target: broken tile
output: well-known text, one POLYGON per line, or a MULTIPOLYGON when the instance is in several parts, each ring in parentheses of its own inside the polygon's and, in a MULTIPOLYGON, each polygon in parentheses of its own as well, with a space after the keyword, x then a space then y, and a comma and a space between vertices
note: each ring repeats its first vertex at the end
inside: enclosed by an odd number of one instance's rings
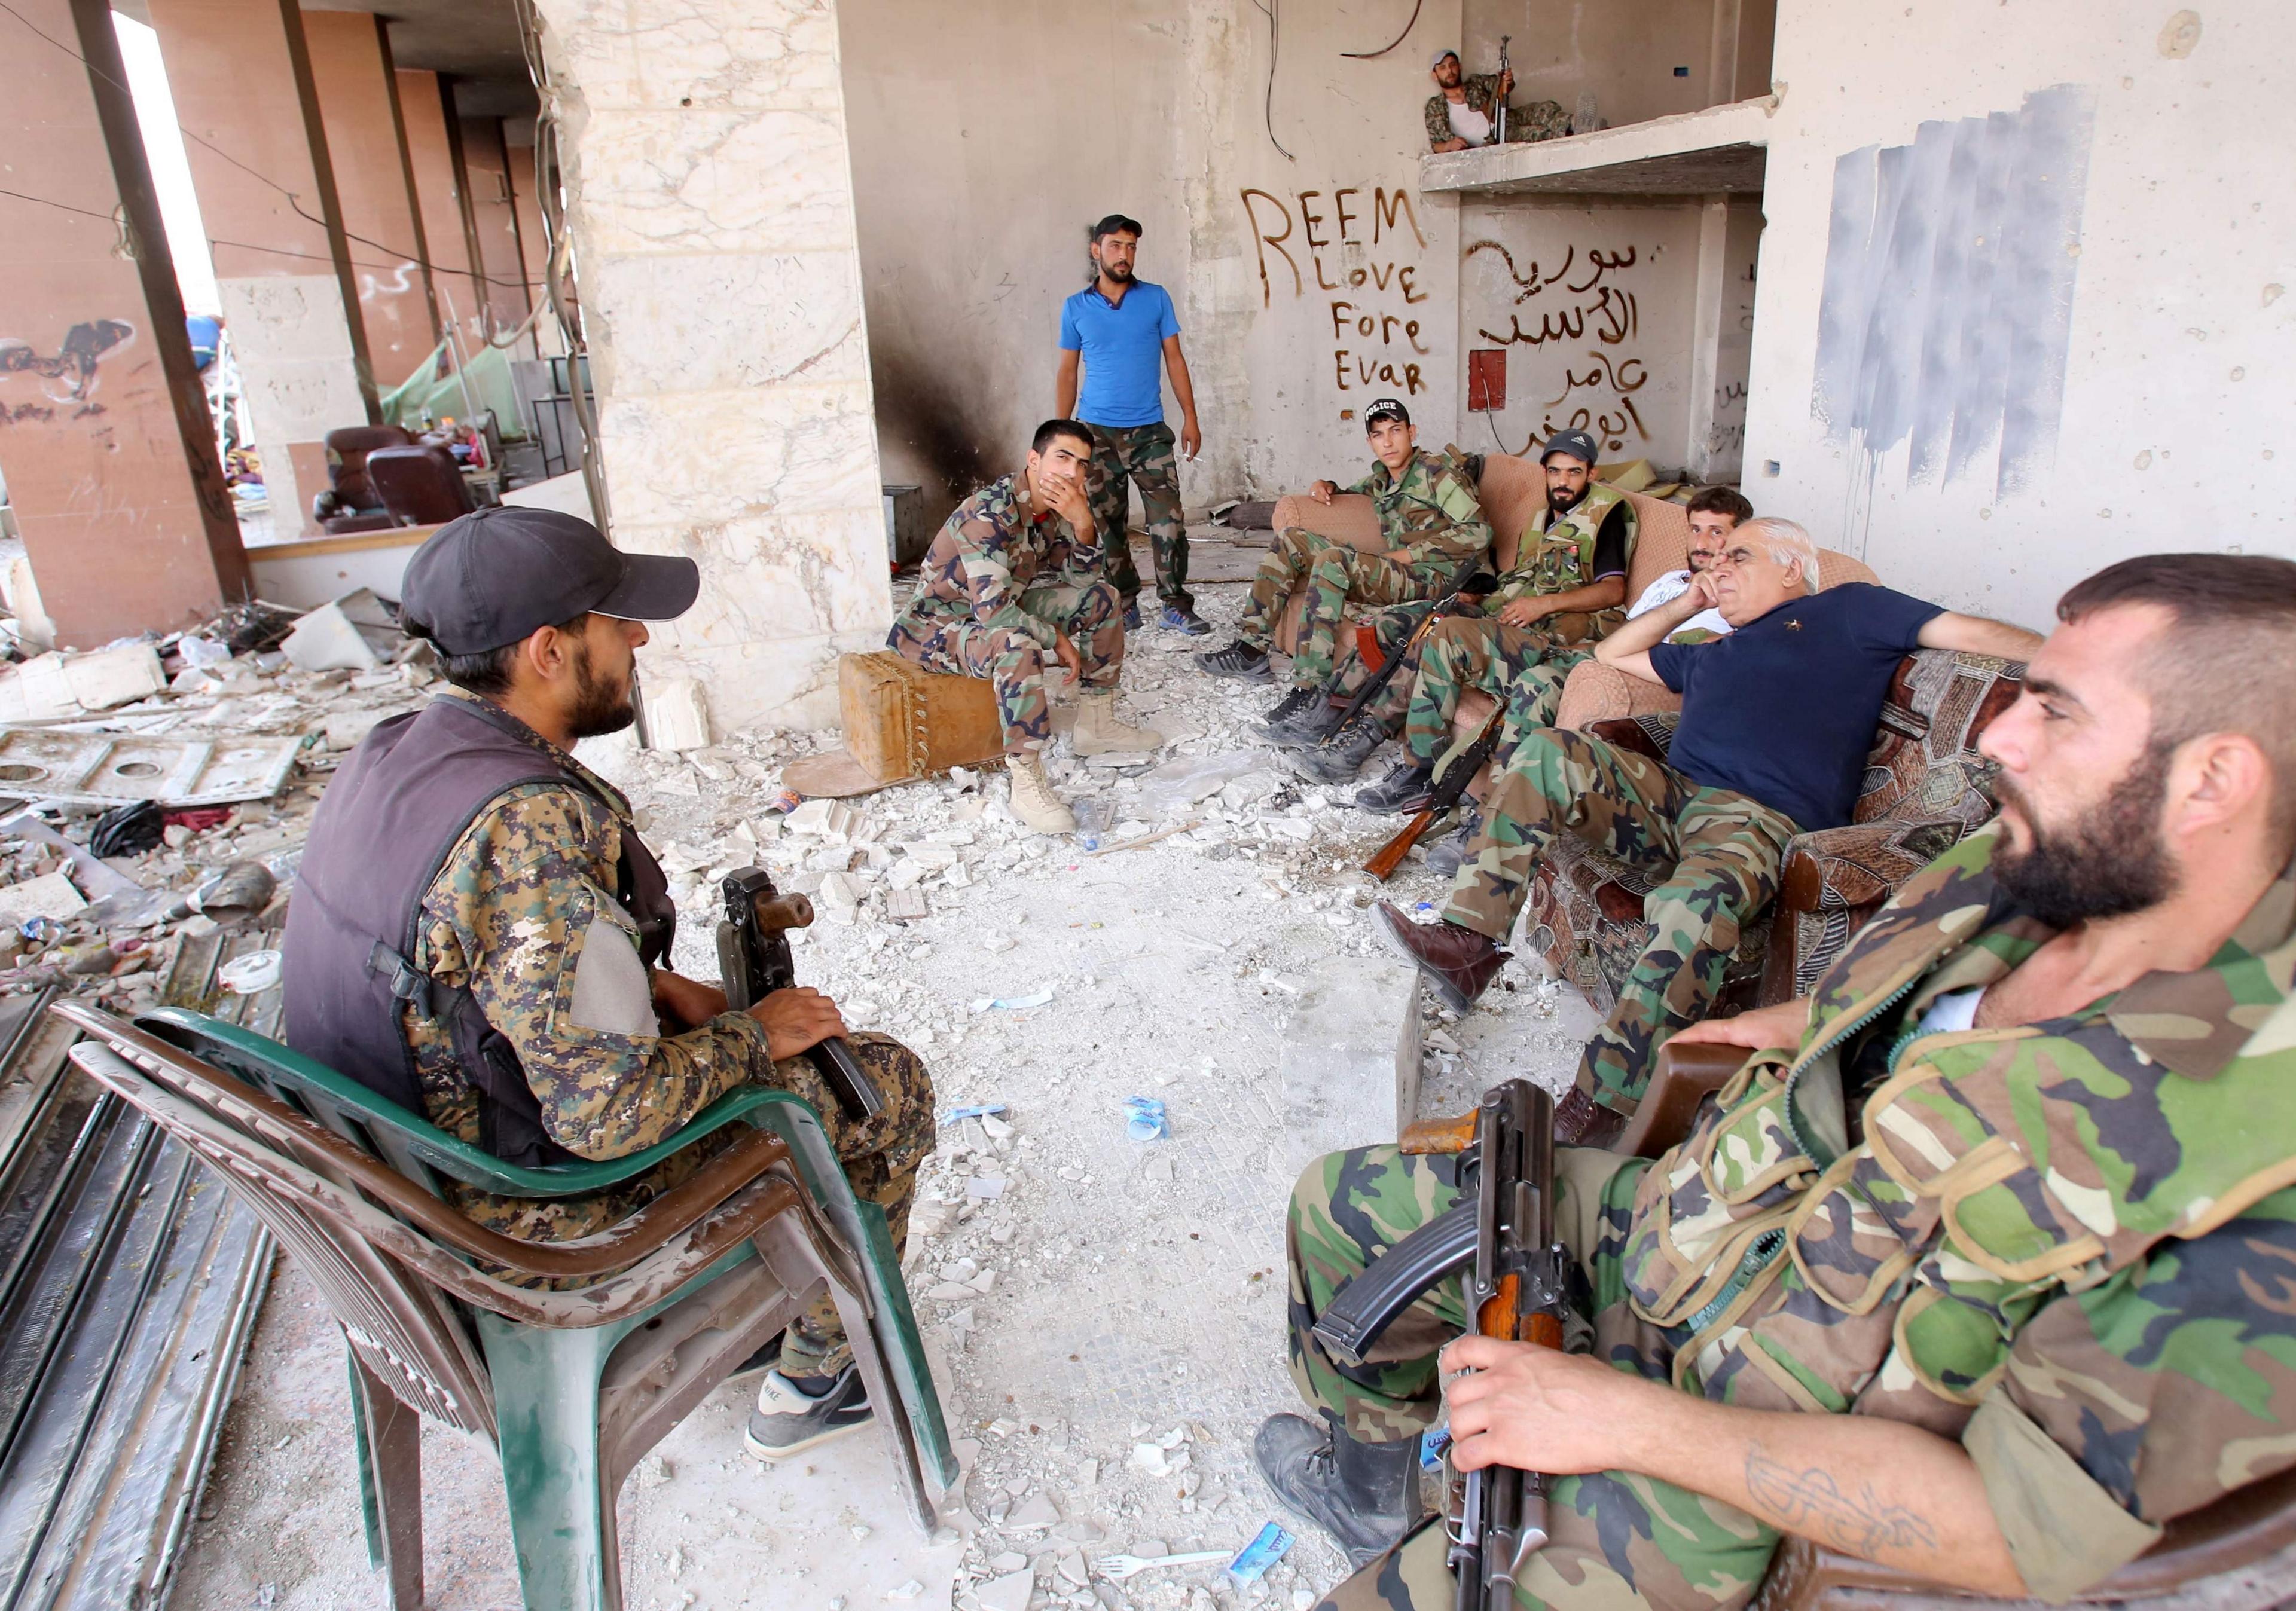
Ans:
POLYGON ((649 678, 644 685, 647 737, 650 747, 655 751, 679 752, 704 748, 709 744, 709 723, 702 689, 695 679, 685 677, 649 678))
POLYGON ((1028 1497, 1007 1519, 1007 1525, 1015 1528, 1029 1529, 1048 1528, 1058 1524, 1062 1518, 1059 1511, 1048 1496, 1040 1492, 1028 1497))
POLYGON ((1019 1570, 977 1585, 972 1591, 983 1611, 1027 1611, 1035 1582, 1034 1571, 1025 1565, 1019 1570))
POLYGON ((923 920, 929 916, 929 910, 925 896, 922 891, 907 887, 895 887, 888 891, 884 900, 883 910, 886 920, 893 921, 912 921, 923 920))

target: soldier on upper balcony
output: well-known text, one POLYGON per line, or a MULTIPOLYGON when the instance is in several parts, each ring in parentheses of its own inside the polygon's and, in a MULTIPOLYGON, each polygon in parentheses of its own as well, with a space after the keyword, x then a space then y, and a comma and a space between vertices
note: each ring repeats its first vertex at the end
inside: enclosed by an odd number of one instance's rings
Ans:
POLYGON ((1430 66, 1439 91, 1426 102, 1424 119, 1431 151, 1443 153, 1499 143, 1500 110, 1505 107, 1505 142, 1521 143, 1557 138, 1570 132, 1569 115, 1558 102, 1543 100, 1521 108, 1504 104, 1515 86, 1513 71, 1464 77, 1458 53, 1447 48, 1437 52, 1430 66))

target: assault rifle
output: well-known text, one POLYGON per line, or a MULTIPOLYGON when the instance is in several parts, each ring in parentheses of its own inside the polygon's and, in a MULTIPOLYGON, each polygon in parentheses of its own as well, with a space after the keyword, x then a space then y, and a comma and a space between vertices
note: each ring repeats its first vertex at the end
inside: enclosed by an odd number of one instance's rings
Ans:
MULTIPOLYGON (((1414 1124, 1403 1138, 1405 1152, 1466 1151, 1462 1173, 1474 1175, 1473 1195, 1393 1246, 1339 1290, 1313 1329, 1325 1351, 1345 1364, 1357 1364, 1390 1322, 1431 1287, 1457 1272, 1474 1329, 1483 1335, 1561 1349, 1569 1257, 1555 1238, 1552 1100, 1542 1089, 1516 1078, 1487 1092, 1474 1115, 1445 1124, 1414 1124)), ((1449 1564, 1458 1578, 1457 1611, 1513 1611, 1513 1585, 1527 1559, 1547 1542, 1546 1478, 1541 1474, 1489 1466, 1454 1478, 1447 1515, 1449 1564)))
MULTIPOLYGON (((1374 627, 1367 621, 1357 624, 1357 655, 1373 670, 1345 707, 1334 733, 1370 705, 1395 677, 1398 670, 1423 642, 1438 622, 1460 609, 1464 596, 1462 589, 1456 589, 1435 601, 1406 642, 1393 656, 1381 657, 1374 627)), ((1471 581, 1480 584, 1486 579, 1480 571, 1471 581)))
POLYGON ((1502 36, 1499 47, 1499 78, 1501 86, 1492 144, 1505 145, 1506 138, 1507 97, 1511 91, 1505 82, 1510 70, 1508 57, 1508 46, 1511 36, 1502 36))
POLYGON ((1505 704, 1495 708, 1476 738, 1455 757, 1434 783, 1426 806, 1364 865, 1364 871, 1383 882, 1391 876, 1411 849, 1439 817, 1455 808, 1473 778, 1495 753, 1506 713, 1505 704))
MULTIPOLYGON (((811 902, 803 894, 779 895, 767 869, 752 865, 726 875, 721 884, 726 918, 718 925, 717 938, 722 984, 731 1010, 744 1010, 772 993, 796 985, 794 962, 786 931, 809 926, 815 919, 811 902)), ((802 1054, 811 1060, 849 1117, 861 1121, 883 1111, 883 1095, 843 1037, 831 1037, 802 1054)))

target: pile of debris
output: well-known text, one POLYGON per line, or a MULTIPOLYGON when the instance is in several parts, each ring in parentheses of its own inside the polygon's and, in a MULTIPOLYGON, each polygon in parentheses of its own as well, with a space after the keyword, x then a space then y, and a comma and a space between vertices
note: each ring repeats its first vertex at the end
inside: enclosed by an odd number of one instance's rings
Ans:
MULTIPOLYGON (((82 653, 51 650, 0 671, 0 994, 61 985, 124 1012, 154 1001, 181 940, 227 929, 276 930, 326 773, 378 722, 422 701, 438 675, 434 651, 400 634, 390 605, 363 591, 303 615, 258 602, 237 607, 194 632, 129 639, 82 653)), ((277 953, 258 949, 225 969, 224 988, 250 994, 277 980, 277 953)))

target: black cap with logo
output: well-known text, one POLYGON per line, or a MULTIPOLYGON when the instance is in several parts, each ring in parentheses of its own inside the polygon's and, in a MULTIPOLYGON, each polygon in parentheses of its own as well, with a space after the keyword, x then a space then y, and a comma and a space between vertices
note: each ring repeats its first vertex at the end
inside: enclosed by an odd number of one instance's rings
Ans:
POLYGON ((420 547, 408 563, 402 586, 402 624, 409 634, 427 638, 449 656, 482 653, 521 642, 540 628, 589 612, 642 621, 666 621, 685 613, 699 595, 699 567, 689 558, 624 552, 614 548, 593 524, 572 515, 543 509, 502 506, 479 510, 446 524, 420 547))
POLYGON ((1411 424, 1411 418, 1405 405, 1400 400, 1391 397, 1383 397, 1374 401, 1365 411, 1363 416, 1366 430, 1381 421, 1390 419, 1407 425, 1411 424))
POLYGON ((1594 438, 1584 430, 1566 429, 1554 434, 1540 453, 1539 462, 1542 465, 1554 454, 1561 453, 1579 459, 1591 470, 1598 462, 1598 448, 1594 438))

